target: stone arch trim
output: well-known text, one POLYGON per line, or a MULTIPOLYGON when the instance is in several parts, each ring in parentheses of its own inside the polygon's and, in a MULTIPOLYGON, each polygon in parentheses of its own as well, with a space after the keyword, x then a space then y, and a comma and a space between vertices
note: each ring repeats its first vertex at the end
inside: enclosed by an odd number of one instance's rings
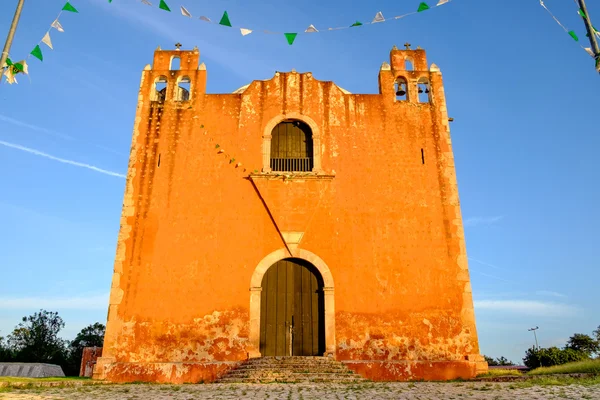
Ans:
POLYGON ((284 114, 280 114, 271 119, 265 126, 263 133, 262 149, 263 155, 263 172, 271 172, 270 164, 271 146, 271 134, 273 129, 281 122, 285 120, 292 119, 301 121, 307 124, 311 128, 313 143, 313 172, 317 173, 322 172, 321 161, 321 147, 320 130, 316 122, 308 116, 297 112, 289 112, 284 114))
MULTIPOLYGON (((284 247, 269 254, 260 261, 255 269, 251 278, 250 287, 250 319, 249 340, 250 344, 249 353, 250 357, 260 357, 260 323, 261 301, 262 281, 263 277, 269 268, 278 261, 286 258, 290 258, 290 254, 284 247)), ((324 355, 335 357, 335 317, 334 286, 333 277, 329 268, 325 262, 317 255, 307 250, 301 249, 297 249, 293 251, 292 257, 302 259, 311 263, 320 272, 324 285, 324 294, 325 346, 326 350, 324 355)))

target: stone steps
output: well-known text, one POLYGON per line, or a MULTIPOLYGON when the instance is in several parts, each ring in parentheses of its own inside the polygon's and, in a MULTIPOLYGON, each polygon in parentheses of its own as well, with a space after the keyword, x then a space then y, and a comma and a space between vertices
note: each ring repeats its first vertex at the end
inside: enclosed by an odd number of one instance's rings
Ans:
POLYGON ((263 357, 248 360, 219 379, 215 383, 263 383, 286 382, 290 383, 311 382, 352 383, 367 381, 362 377, 354 373, 343 364, 327 357, 263 357))

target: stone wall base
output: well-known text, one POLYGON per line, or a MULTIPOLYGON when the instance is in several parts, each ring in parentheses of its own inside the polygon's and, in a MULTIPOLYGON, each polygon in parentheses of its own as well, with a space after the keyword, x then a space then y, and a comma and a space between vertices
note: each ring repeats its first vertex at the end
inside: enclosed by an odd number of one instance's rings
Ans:
POLYGON ((475 377, 481 369, 477 362, 469 361, 410 361, 406 360, 394 361, 358 360, 337 360, 343 363, 354 372, 364 377, 373 381, 416 381, 420 380, 433 381, 441 381, 457 379, 470 379, 475 377))
POLYGON ((182 383, 205 383, 212 382, 219 378, 233 368, 237 367, 241 363, 228 361, 218 362, 176 362, 154 363, 112 362, 112 360, 100 358, 97 363, 94 372, 93 378, 96 379, 119 383, 126 382, 146 382, 169 383, 181 384, 182 383))

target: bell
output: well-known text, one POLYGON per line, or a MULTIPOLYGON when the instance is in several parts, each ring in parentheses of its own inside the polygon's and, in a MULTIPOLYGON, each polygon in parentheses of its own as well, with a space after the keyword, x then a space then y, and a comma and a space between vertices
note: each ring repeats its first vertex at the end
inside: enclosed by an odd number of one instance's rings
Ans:
POLYGON ((396 92, 396 96, 399 97, 401 97, 405 95, 407 93, 401 88, 396 92))
POLYGON ((425 93, 428 93, 426 94, 430 93, 430 92, 429 88, 426 88, 425 93))
POLYGON ((421 87, 418 88, 418 92, 419 94, 423 93, 423 91, 421 87))

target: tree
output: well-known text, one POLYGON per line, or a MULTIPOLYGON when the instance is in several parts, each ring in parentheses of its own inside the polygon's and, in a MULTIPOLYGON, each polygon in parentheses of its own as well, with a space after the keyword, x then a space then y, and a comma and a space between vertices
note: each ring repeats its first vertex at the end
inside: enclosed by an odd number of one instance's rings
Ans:
POLYGON ((557 347, 543 348, 538 348, 532 347, 527 350, 523 361, 526 366, 532 370, 541 366, 547 367, 549 366, 560 365, 571 362, 580 361, 588 359, 588 356, 583 352, 569 348, 561 349, 557 347))
POLYGON ((569 338, 565 347, 568 349, 572 349, 583 353, 590 357, 591 355, 600 351, 600 345, 599 341, 594 339, 588 335, 584 334, 577 333, 569 338))
POLYGON ((484 355, 484 357, 487 362, 489 366, 505 366, 514 365, 514 363, 506 358, 502 356, 496 359, 484 355))
POLYGON ((0 362, 9 362, 13 360, 13 355, 8 345, 5 341, 4 337, 0 336, 0 362))
POLYGON ((600 342, 600 324, 597 329, 593 331, 593 334, 598 342, 600 342))
POLYGON ((8 343, 10 350, 14 353, 16 361, 31 362, 38 362, 60 364, 64 361, 66 354, 66 342, 58 337, 58 333, 66 325, 57 312, 49 312, 45 310, 39 310, 41 311, 27 317, 23 317, 22 321, 8 337, 8 343))
POLYGON ((105 330, 105 326, 100 323, 95 323, 84 328, 79 332, 74 340, 69 344, 69 359, 64 371, 66 375, 79 375, 82 358, 83 349, 86 347, 102 347, 103 345, 105 330))

